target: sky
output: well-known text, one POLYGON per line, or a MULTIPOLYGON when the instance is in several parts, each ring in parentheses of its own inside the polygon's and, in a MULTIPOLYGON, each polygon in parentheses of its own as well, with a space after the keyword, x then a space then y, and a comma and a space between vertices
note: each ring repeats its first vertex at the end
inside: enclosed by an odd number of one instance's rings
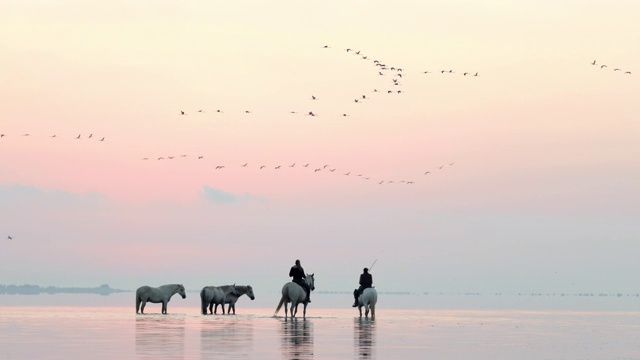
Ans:
POLYGON ((187 290, 232 283, 253 285, 256 293, 279 293, 296 258, 316 279, 316 291, 352 291, 363 268, 373 266, 374 285, 381 291, 444 292, 563 292, 602 291, 637 292, 640 245, 640 109, 636 98, 640 90, 640 4, 636 1, 333 1, 54 1, 7 1, 0 2, 0 181, 0 283, 66 286, 97 286, 104 283, 123 289, 183 282, 187 290))

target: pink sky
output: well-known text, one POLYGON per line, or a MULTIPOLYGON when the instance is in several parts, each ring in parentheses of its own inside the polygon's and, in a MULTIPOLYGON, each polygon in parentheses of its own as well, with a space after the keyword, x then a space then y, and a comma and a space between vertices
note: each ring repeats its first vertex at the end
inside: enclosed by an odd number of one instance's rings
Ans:
POLYGON ((278 291, 296 257, 319 278, 322 290, 348 290, 357 285, 358 273, 377 258, 375 284, 388 291, 582 289, 635 289, 639 229, 640 125, 636 96, 640 91, 638 2, 570 1, 472 1, 455 3, 444 1, 322 1, 112 2, 95 5, 80 1, 5 1, 0 6, 0 103, 0 233, 6 241, 0 256, 0 282, 82 286, 106 283, 123 289, 181 281, 194 290, 206 285, 249 282, 260 291, 278 291), (373 59, 404 69, 402 74, 374 66, 373 59), (344 49, 360 50, 366 59, 344 49))

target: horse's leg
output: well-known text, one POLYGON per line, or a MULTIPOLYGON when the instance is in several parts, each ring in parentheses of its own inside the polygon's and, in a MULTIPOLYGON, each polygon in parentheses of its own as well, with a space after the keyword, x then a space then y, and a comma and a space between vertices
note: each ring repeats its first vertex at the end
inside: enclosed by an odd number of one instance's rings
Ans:
POLYGON ((146 303, 146 301, 144 300, 141 301, 141 306, 140 313, 143 314, 144 314, 144 310, 146 303))
POLYGON ((217 310, 218 304, 216 303, 211 303, 214 304, 214 309, 213 314, 217 314, 217 310))
POLYGON ((358 307, 359 312, 359 316, 362 317, 362 307, 360 304, 358 307))
POLYGON ((213 302, 210 302, 209 305, 209 313, 212 314, 213 314, 213 304, 214 306, 213 302))
POLYGON ((167 312, 167 301, 162 301, 162 314, 166 314, 167 312))
POLYGON ((285 318, 289 317, 288 316, 288 303, 286 300, 284 304, 285 310, 285 318))
POLYGON ((306 319, 306 310, 308 302, 307 304, 306 300, 303 304, 303 319, 306 319))
POLYGON ((139 296, 136 296, 136 313, 139 313, 140 306, 141 300, 139 296))

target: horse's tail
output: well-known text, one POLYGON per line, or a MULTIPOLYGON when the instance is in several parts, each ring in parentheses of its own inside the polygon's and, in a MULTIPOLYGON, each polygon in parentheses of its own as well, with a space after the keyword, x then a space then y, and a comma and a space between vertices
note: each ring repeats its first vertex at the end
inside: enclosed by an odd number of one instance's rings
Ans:
POLYGON ((274 316, 276 316, 284 303, 285 303, 285 296, 282 296, 280 301, 274 313, 274 316))
POLYGON ((203 315, 207 315, 207 303, 205 293, 205 289, 203 288, 200 293, 201 301, 201 305, 202 313, 203 315))
POLYGON ((141 300, 140 294, 136 293, 136 313, 138 313, 140 308, 141 300))

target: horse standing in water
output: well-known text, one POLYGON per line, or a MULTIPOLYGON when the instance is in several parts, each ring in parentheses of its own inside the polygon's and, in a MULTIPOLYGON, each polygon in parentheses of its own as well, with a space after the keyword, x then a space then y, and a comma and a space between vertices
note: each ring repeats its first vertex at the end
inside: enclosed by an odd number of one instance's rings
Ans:
MULTIPOLYGON (((304 305, 303 312, 303 319, 306 319, 306 309, 308 304, 306 290, 299 285, 293 282, 288 282, 283 286, 281 299, 275 311, 274 315, 275 317, 284 303, 285 310, 285 317, 287 317, 287 304, 291 301, 291 311, 290 309, 291 318, 294 318, 297 313, 298 304, 302 303, 304 305)), ((311 291, 315 290, 314 281, 314 274, 306 274, 305 280, 311 291)))
POLYGON ((373 288, 367 288, 363 290, 363 292, 358 298, 358 308, 361 318, 362 316, 362 307, 366 308, 365 309, 365 317, 368 317, 369 311, 371 308, 371 317, 374 318, 375 316, 375 308, 377 301, 377 291, 373 288))
POLYGON ((136 313, 140 313, 144 314, 144 309, 147 302, 156 303, 162 303, 162 314, 167 314, 167 304, 172 296, 177 293, 181 295, 183 299, 186 298, 185 289, 182 284, 167 284, 169 285, 164 285, 157 288, 147 286, 143 286, 137 289, 136 294, 136 313))
POLYGON ((234 283, 234 285, 219 286, 208 286, 203 288, 200 293, 201 301, 202 314, 207 316, 207 306, 212 314, 217 314, 217 306, 222 304, 222 313, 225 314, 225 310, 224 305, 227 301, 227 297, 231 294, 238 296, 237 290, 234 283), (215 307, 212 312, 211 310, 215 303, 215 307))
MULTIPOLYGON (((235 316, 235 304, 241 296, 246 294, 253 301, 255 298, 252 287, 249 285, 234 285, 237 293, 230 293, 226 296, 225 303, 229 304, 228 307, 227 314, 231 314, 231 310, 233 309, 233 313, 235 316)), ((232 285, 224 285, 219 287, 225 291, 232 285)), ((211 313, 211 308, 212 304, 211 303, 209 310, 211 313)), ((222 306, 224 307, 224 303, 222 306)), ((216 306, 217 309, 217 303, 216 306)))

